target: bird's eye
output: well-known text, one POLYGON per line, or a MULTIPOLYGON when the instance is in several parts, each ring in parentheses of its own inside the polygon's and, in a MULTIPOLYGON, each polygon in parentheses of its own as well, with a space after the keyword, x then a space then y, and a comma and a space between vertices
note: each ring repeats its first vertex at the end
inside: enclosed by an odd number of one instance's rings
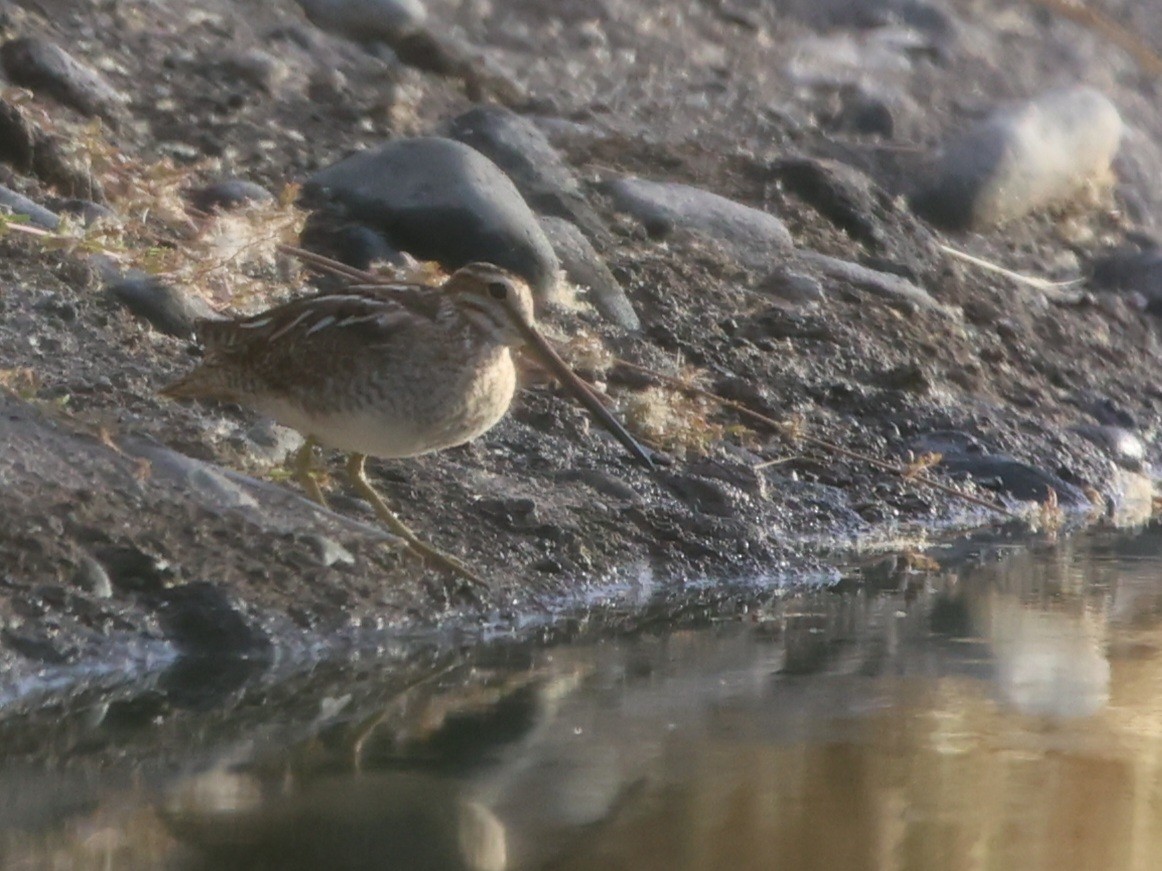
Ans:
POLYGON ((491 297, 495 299, 500 300, 505 298, 508 290, 507 285, 501 282, 493 282, 488 285, 488 291, 491 297))

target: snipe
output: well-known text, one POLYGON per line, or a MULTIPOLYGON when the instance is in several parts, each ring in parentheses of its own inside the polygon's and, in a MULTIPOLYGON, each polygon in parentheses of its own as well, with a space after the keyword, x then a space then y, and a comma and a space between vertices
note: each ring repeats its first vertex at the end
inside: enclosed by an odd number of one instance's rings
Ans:
POLYGON ((438 288, 419 284, 359 286, 295 300, 247 318, 200 322, 198 334, 206 352, 199 367, 161 391, 169 397, 223 400, 248 406, 303 434, 307 440, 294 461, 295 476, 315 502, 326 503, 310 469, 315 444, 348 452, 347 473, 356 491, 371 504, 383 522, 425 560, 478 583, 479 578, 466 564, 422 541, 391 512, 365 477, 365 457, 405 458, 469 442, 495 425, 509 409, 517 384, 512 349, 526 346, 637 459, 651 465, 651 454, 626 431, 581 379, 570 370, 535 327, 532 295, 523 281, 494 265, 474 262, 458 270, 438 288))

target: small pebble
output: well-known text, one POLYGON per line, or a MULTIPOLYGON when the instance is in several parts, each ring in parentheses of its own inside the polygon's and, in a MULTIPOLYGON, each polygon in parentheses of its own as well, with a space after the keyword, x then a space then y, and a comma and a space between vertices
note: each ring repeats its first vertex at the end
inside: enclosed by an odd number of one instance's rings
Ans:
POLYGON ((246 50, 227 54, 219 60, 217 66, 225 76, 237 82, 269 94, 275 93, 280 85, 291 75, 287 64, 270 53, 257 48, 251 48, 246 50))
POLYGON ((110 598, 113 594, 113 587, 111 579, 103 566, 95 559, 87 554, 81 554, 78 559, 74 580, 77 586, 98 598, 110 598))
POLYGON ((310 534, 303 537, 303 541, 309 546, 318 562, 325 567, 331 567, 335 565, 343 565, 347 566, 354 565, 356 561, 354 556, 340 544, 332 539, 325 536, 314 534, 310 534))

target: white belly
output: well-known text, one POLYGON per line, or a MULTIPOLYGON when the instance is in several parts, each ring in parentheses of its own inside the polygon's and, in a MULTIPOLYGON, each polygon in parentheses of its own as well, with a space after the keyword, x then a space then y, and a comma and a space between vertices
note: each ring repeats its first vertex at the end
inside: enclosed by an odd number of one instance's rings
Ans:
POLYGON ((381 408, 369 407, 351 410, 312 413, 297 403, 285 398, 267 397, 254 407, 278 422, 313 438, 321 445, 344 451, 384 458, 410 457, 465 443, 481 435, 497 423, 507 411, 515 391, 515 369, 506 354, 504 363, 458 387, 448 385, 443 393, 437 390, 399 398, 381 408))

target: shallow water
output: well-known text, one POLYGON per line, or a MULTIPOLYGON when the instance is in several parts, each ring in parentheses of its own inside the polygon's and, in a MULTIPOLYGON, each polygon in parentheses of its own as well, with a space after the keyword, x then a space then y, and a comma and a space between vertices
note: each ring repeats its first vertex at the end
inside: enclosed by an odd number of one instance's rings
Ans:
POLYGON ((662 619, 639 618, 629 635, 576 638, 539 646, 502 644, 465 654, 446 643, 392 647, 383 657, 276 680, 220 663, 187 664, 143 689, 85 698, 0 720, 0 838, 5 868, 352 869, 837 869, 1088 869, 1157 869, 1162 857, 1162 531, 1150 530, 1026 544, 964 542, 930 551, 941 567, 895 557, 847 567, 837 588, 733 602, 662 619))

